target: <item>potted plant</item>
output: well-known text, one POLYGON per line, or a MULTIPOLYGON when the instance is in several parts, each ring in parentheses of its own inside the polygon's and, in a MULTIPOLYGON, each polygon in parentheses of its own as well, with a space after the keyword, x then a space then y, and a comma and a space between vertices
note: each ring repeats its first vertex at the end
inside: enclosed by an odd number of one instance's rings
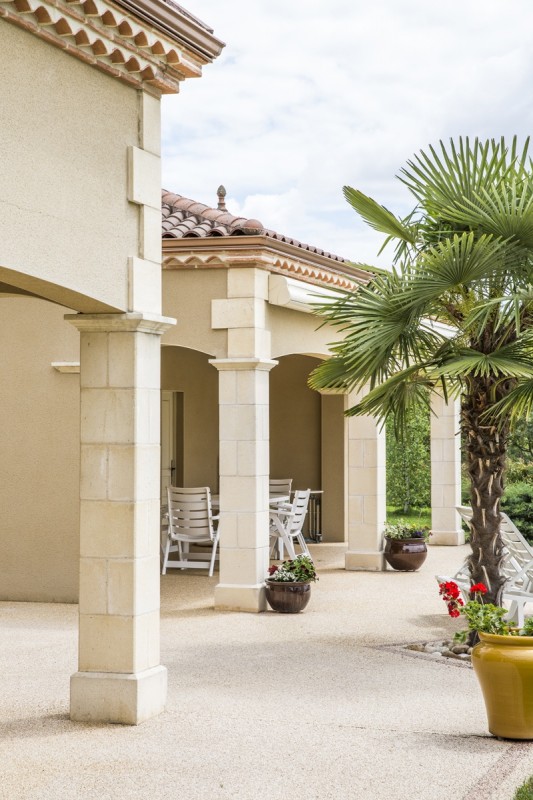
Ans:
POLYGON ((395 570, 408 571, 415 571, 423 564, 427 556, 427 543, 430 533, 427 527, 405 522, 404 520, 400 520, 396 523, 386 523, 383 533, 385 538, 384 556, 388 564, 395 570))
POLYGON ((518 629, 505 619, 507 609, 482 601, 488 587, 481 583, 471 586, 469 600, 465 603, 461 597, 461 591, 455 582, 450 581, 439 584, 440 593, 447 604, 450 617, 464 616, 468 622, 468 630, 457 633, 455 637, 458 641, 480 637, 472 652, 472 664, 482 690, 488 719, 489 730, 493 735, 503 738, 528 740, 533 739, 533 617, 526 619, 523 629, 518 629))
POLYGON ((309 556, 302 554, 291 560, 286 560, 280 565, 273 565, 269 568, 266 580, 266 598, 273 610, 285 613, 298 613, 306 607, 310 598, 311 582, 318 580, 314 563, 309 556))

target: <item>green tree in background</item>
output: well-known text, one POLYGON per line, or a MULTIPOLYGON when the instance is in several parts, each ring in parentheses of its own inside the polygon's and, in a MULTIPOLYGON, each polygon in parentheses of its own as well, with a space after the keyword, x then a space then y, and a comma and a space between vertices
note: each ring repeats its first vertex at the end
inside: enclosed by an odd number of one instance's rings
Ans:
POLYGON ((388 418, 386 425, 387 481, 387 505, 401 509, 404 514, 409 514, 413 508, 418 508, 430 505, 431 479, 429 466, 430 462, 430 430, 429 413, 414 413, 410 410, 405 421, 405 437, 401 440, 396 434, 394 417, 388 418))

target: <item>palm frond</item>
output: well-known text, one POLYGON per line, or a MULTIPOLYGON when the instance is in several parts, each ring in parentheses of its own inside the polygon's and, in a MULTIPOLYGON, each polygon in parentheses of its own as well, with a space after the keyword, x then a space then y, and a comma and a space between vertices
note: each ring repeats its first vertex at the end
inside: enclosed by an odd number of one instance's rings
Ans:
POLYGON ((454 355, 441 361, 439 365, 435 367, 433 374, 437 376, 457 378, 465 378, 469 376, 480 377, 492 376, 498 378, 533 378, 533 361, 531 357, 531 350, 525 353, 513 343, 507 347, 503 347, 491 353, 486 354, 473 349, 459 348, 454 355))
POLYGON ((486 421, 502 424, 508 421, 512 425, 521 420, 527 419, 533 411, 533 379, 529 379, 520 381, 517 386, 513 389, 501 400, 490 407, 481 417, 486 421))
POLYGON ((462 202, 458 201, 446 208, 443 212, 448 219, 473 228, 480 227, 496 236, 515 241, 525 247, 533 247, 533 180, 521 178, 503 182, 488 188, 483 187, 462 202))
MULTIPOLYGON (((487 191, 487 187, 491 187, 493 210, 498 207, 495 196, 501 191, 510 197, 500 208, 500 214, 505 208, 512 218, 516 210, 512 200, 513 193, 506 188, 514 183, 516 198, 521 191, 523 208, 526 207, 530 191, 526 186, 520 191, 521 183, 530 181, 530 173, 527 166, 529 146, 528 137, 520 151, 517 138, 513 137, 509 148, 504 139, 481 142, 477 137, 472 144, 469 138, 459 137, 458 146, 451 139, 449 148, 440 140, 440 154, 434 147, 429 146, 429 154, 422 152, 409 161, 400 174, 400 179, 410 190, 430 218, 448 220, 457 224, 461 230, 470 225, 465 216, 465 209, 476 209, 487 191)), ((490 231, 505 237, 512 234, 494 230, 490 231)))
POLYGON ((524 326, 524 320, 533 313, 533 285, 527 285, 505 295, 484 299, 471 307, 464 321, 464 327, 467 332, 477 328, 480 336, 490 323, 496 335, 500 332, 503 338, 511 328, 519 336, 524 326))
POLYGON ((421 408, 428 409, 430 393, 433 384, 426 376, 423 365, 417 365, 400 371, 368 392, 359 403, 349 409, 345 412, 347 416, 355 416, 368 415, 372 416, 383 426, 389 417, 393 418, 397 437, 402 441, 405 437, 405 424, 410 412, 421 408))
POLYGON ((347 385, 360 387, 369 381, 372 385, 386 379, 395 371, 424 361, 441 345, 444 338, 441 332, 431 327, 420 325, 420 316, 426 309, 426 305, 409 303, 405 300, 405 281, 397 271, 376 276, 371 282, 354 293, 345 293, 339 301, 323 305, 318 310, 325 320, 343 332, 345 338, 332 346, 333 358, 337 363, 335 367, 319 366, 313 375, 311 384, 313 388, 336 388, 337 373, 345 371, 347 385))
POLYGON ((416 236, 411 227, 405 224, 393 215, 389 210, 375 202, 375 201, 358 190, 345 186, 343 189, 344 196, 348 202, 367 223, 374 229, 391 237, 397 238, 413 244, 416 240, 416 236))
POLYGON ((410 285, 410 291, 414 302, 424 302, 450 292, 457 293, 466 299, 473 285, 484 283, 490 287, 488 277, 501 278, 507 274, 508 265, 514 246, 507 242, 483 235, 478 238, 471 232, 453 236, 420 254, 410 285))

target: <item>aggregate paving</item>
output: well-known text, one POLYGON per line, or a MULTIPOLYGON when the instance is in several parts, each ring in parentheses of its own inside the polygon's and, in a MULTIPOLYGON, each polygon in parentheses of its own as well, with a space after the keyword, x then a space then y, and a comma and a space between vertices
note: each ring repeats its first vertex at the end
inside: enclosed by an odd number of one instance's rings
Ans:
POLYGON ((427 800, 512 800, 516 787, 533 772, 533 743, 501 741, 488 734, 482 697, 472 670, 403 651, 395 645, 446 638, 459 626, 447 616, 433 575, 453 572, 466 556, 466 548, 430 547, 428 559, 418 573, 344 571, 343 546, 324 544, 312 547, 320 577, 306 611, 297 615, 220 612, 213 609, 213 591, 217 581, 196 573, 171 573, 161 579, 161 661, 168 668, 169 692, 166 712, 136 727, 75 724, 68 719, 68 677, 77 669, 77 606, 71 605, 0 602, 0 800, 55 800, 125 798, 144 800, 221 800, 225 799, 314 800, 411 800, 418 797, 427 800))

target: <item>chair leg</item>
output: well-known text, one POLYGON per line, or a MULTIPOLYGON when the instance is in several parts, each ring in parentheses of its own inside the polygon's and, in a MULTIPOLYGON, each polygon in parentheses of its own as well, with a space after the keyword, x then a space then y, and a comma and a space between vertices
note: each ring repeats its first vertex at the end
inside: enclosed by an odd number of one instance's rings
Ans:
POLYGON ((219 536, 218 531, 215 536, 210 563, 209 573, 209 577, 212 577, 214 572, 214 566, 216 558, 216 554, 219 540, 219 536))
POLYGON ((288 555, 290 559, 295 559, 296 555, 293 542, 288 535, 284 531, 282 535, 282 548, 284 543, 286 550, 287 548, 288 555))
POLYGON ((307 543, 302 533, 299 533, 296 537, 302 549, 302 553, 312 559, 307 543))
POLYGON ((170 537, 169 539, 168 537, 167 541, 164 554, 162 571, 162 575, 165 575, 167 567, 170 549, 171 543, 170 537))

